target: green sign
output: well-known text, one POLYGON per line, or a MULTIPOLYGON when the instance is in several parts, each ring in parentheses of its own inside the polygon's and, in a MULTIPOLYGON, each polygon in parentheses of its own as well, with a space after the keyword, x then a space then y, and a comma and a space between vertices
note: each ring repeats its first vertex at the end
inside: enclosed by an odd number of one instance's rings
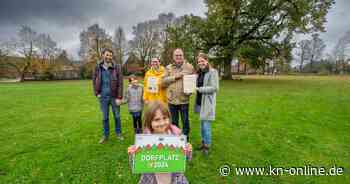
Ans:
POLYGON ((133 173, 160 173, 185 172, 186 161, 186 157, 184 149, 186 144, 186 136, 160 135, 136 134, 135 145, 137 146, 137 150, 135 153, 133 161, 133 173))

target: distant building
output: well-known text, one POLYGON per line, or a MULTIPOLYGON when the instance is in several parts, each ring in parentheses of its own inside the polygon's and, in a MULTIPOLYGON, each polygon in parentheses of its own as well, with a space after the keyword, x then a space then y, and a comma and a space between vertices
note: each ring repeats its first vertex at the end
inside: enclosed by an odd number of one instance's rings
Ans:
POLYGON ((245 59, 236 59, 236 58, 231 61, 231 73, 234 74, 255 74, 257 73, 256 69, 252 68, 248 63, 243 60, 245 59))
MULTIPOLYGON (((57 57, 59 58, 49 61, 39 60, 31 67, 24 73, 24 80, 62 80, 75 79, 79 79, 79 66, 70 62, 67 58, 63 57, 57 57)), ((10 56, 6 58, 8 64, 1 65, 0 70, 0 78, 20 78, 20 71, 23 68, 18 66, 24 65, 25 58, 21 57, 10 56)))

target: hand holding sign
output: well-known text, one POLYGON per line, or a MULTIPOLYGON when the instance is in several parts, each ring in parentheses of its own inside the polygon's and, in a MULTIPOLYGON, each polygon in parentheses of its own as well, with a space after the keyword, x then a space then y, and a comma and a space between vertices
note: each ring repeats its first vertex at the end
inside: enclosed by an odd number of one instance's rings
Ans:
POLYGON ((137 146, 133 145, 131 146, 129 146, 128 149, 128 154, 131 155, 129 154, 134 154, 137 150, 137 146))
POLYGON ((180 173, 185 171, 186 159, 186 153, 192 150, 192 146, 190 144, 186 144, 186 136, 179 136, 159 134, 158 135, 152 134, 137 134, 136 137, 135 145, 128 148, 128 154, 134 154, 133 159, 133 173, 171 173, 176 172, 180 173))

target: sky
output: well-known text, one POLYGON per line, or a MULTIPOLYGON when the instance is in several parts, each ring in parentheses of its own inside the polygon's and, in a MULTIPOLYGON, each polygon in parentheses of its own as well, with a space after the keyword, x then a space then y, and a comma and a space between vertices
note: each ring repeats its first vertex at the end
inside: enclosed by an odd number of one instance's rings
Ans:
MULTIPOLYGON (((326 32, 320 34, 322 39, 323 39, 327 46, 326 48, 326 52, 331 52, 335 45, 342 36, 348 31, 350 31, 350 0, 336 0, 336 4, 330 9, 328 14, 327 15, 327 23, 325 24, 326 32)), ((297 37, 300 38, 309 38, 310 36, 309 35, 303 36, 305 35, 301 35, 297 37)))
MULTIPOLYGON (((21 25, 27 25, 31 27, 39 33, 48 33, 57 42, 59 47, 68 51, 71 56, 78 60, 79 43, 79 35, 82 30, 95 23, 106 29, 109 34, 112 35, 116 27, 121 26, 126 30, 128 39, 132 39, 132 26, 143 21, 157 18, 158 14, 172 12, 177 16, 191 13, 200 16, 205 16, 206 7, 202 0, 107 0, 1 0, 0 13, 0 42, 9 40, 15 37, 21 25)), ((336 4, 332 8, 327 16, 326 32, 321 34, 321 37, 325 42, 327 46, 326 51, 331 51, 339 38, 348 30, 350 30, 350 0, 336 0, 336 4)), ((300 35, 296 39, 301 39, 308 36, 300 35)))

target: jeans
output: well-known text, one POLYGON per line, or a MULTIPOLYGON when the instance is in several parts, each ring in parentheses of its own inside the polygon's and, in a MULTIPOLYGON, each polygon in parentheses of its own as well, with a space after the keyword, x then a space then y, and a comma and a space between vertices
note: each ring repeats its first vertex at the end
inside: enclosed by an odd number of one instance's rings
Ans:
POLYGON ((203 144, 205 144, 209 146, 211 143, 211 121, 207 120, 201 120, 201 132, 202 140, 203 144))
POLYGON ((120 111, 120 107, 116 105, 115 98, 108 96, 101 96, 99 100, 100 100, 100 108, 102 112, 103 116, 103 135, 106 137, 110 136, 109 135, 109 107, 112 106, 112 112, 114 117, 115 123, 115 132, 117 135, 121 134, 121 128, 120 111))
POLYGON ((132 116, 133 120, 133 124, 135 132, 135 134, 139 134, 142 133, 142 112, 140 111, 138 112, 130 112, 130 113, 132 116))
POLYGON ((182 121, 183 129, 183 133, 187 136, 187 140, 189 140, 190 125, 189 122, 189 104, 182 104, 178 105, 168 104, 169 108, 172 118, 172 124, 177 125, 175 126, 179 127, 179 113, 180 113, 182 121))

